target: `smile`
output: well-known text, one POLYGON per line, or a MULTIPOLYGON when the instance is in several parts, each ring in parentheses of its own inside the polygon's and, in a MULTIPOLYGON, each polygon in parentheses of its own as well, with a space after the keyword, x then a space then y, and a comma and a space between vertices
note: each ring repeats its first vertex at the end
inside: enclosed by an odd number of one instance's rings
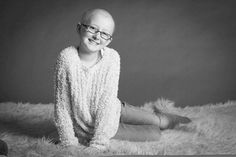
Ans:
POLYGON ((101 43, 95 41, 95 40, 88 38, 90 39, 88 39, 90 43, 98 45, 101 43))

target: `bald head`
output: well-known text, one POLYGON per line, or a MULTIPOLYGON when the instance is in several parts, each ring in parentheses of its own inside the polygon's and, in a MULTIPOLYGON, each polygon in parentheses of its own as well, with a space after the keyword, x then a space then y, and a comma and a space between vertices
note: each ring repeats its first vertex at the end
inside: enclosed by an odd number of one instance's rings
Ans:
POLYGON ((90 23, 92 19, 96 18, 100 17, 98 18, 104 18, 102 19, 106 20, 106 22, 110 24, 112 28, 110 29, 112 29, 112 33, 114 32, 115 28, 115 23, 113 18, 109 12, 103 9, 91 9, 93 10, 89 10, 85 12, 82 16, 81 21, 81 23, 85 23, 86 24, 90 23))

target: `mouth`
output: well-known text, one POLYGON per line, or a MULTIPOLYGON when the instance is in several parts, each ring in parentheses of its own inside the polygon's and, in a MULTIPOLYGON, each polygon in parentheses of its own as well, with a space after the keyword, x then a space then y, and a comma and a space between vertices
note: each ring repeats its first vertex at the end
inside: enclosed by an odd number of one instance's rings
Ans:
POLYGON ((99 42, 89 38, 88 41, 92 44, 99 45, 101 43, 99 42))

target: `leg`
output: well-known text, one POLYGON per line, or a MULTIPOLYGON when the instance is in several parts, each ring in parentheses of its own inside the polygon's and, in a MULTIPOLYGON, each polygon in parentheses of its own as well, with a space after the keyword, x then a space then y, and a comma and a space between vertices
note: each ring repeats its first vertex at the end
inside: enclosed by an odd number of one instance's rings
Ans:
POLYGON ((161 135, 161 133, 159 127, 154 125, 132 125, 120 123, 119 128, 116 134, 113 138, 114 139, 124 140, 140 142, 149 141, 157 141, 160 139, 161 135))
POLYGON ((173 129, 177 124, 182 123, 188 123, 192 121, 189 118, 176 115, 175 114, 163 113, 156 110, 154 110, 155 114, 149 112, 134 106, 128 104, 124 102, 123 104, 122 102, 121 121, 121 122, 126 124, 143 125, 155 125, 159 127, 161 128, 159 129, 173 129))
POLYGON ((133 106, 127 103, 122 103, 121 116, 121 123, 129 124, 134 125, 155 125, 159 126, 160 119, 159 121, 159 119, 156 115, 142 109, 141 109, 138 107, 133 106))

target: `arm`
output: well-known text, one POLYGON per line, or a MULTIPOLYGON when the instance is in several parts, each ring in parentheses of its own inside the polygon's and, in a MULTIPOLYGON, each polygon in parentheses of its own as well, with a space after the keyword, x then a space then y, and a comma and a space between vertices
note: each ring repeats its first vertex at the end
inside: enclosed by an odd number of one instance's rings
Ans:
POLYGON ((56 127, 58 131, 59 136, 61 143, 63 146, 74 145, 78 145, 78 140, 75 136, 75 133, 74 133, 72 120, 70 114, 71 113, 70 100, 69 82, 67 73, 66 58, 66 57, 61 54, 58 58, 56 65, 55 74, 55 98, 54 115, 54 119, 56 127))
POLYGON ((114 136, 118 129, 119 122, 120 116, 120 108, 121 106, 119 101, 117 97, 118 91, 118 86, 120 70, 120 59, 118 54, 116 54, 114 60, 113 60, 111 65, 108 70, 105 80, 104 89, 98 105, 99 106, 96 114, 95 129, 95 133, 90 143, 90 146, 101 150, 106 148, 109 143, 110 138, 114 136))

